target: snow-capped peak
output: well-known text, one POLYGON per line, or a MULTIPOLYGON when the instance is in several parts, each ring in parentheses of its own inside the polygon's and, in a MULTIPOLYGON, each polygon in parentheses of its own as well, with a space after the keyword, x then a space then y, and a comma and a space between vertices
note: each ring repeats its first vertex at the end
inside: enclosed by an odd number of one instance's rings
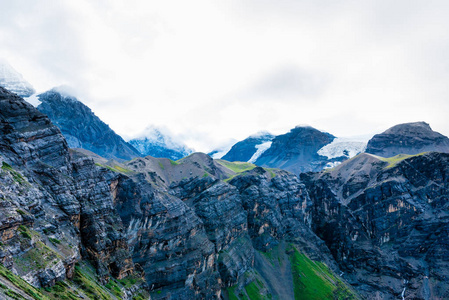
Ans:
POLYGON ((193 150, 184 145, 182 142, 176 140, 176 138, 168 129, 164 128, 157 127, 152 125, 146 128, 138 137, 133 139, 128 142, 138 150, 138 151, 144 155, 148 155, 156 157, 165 157, 177 160, 178 159, 193 153, 193 150))
POLYGON ((28 97, 34 94, 35 91, 31 84, 26 81, 21 74, 14 69, 9 63, 2 59, 0 62, 0 85, 10 91, 22 97, 28 97))

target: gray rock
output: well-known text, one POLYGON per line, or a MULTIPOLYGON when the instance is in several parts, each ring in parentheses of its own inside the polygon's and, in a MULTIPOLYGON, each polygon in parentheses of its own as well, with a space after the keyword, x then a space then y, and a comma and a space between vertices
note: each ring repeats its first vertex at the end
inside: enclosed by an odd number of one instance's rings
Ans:
POLYGON ((82 249, 84 257, 93 261, 101 278, 106 281, 110 275, 121 278, 132 272, 133 266, 120 220, 114 209, 109 187, 104 176, 91 159, 72 159, 66 141, 57 127, 53 125, 47 117, 17 96, 0 87, 0 154, 2 162, 0 173, 0 235, 3 245, 0 251, 0 258, 2 263, 36 286, 49 286, 60 280, 73 276, 73 264, 81 258, 78 249, 82 249), (48 243, 51 236, 61 238, 59 245, 48 243), (30 261, 28 257, 39 257, 40 261, 30 261))
POLYGON ((361 294, 368 298, 391 299, 400 297, 404 290, 404 298, 422 299, 439 298, 443 299, 449 296, 447 281, 449 277, 449 244, 447 240, 449 213, 447 194, 449 186, 447 176, 449 169, 449 154, 437 153, 422 154, 393 163, 368 154, 363 154, 345 163, 331 171, 315 174, 303 174, 301 177, 306 184, 313 202, 312 215, 312 228, 319 237, 324 240, 341 269, 346 273, 345 278, 358 289, 361 294))

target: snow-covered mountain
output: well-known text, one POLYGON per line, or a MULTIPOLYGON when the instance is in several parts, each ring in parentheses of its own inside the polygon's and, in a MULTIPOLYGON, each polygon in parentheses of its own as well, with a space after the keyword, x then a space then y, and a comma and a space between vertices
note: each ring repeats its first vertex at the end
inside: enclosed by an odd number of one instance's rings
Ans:
POLYGON ((24 79, 22 75, 13 68, 9 63, 4 60, 0 60, 0 85, 10 91, 22 97, 29 97, 35 93, 33 86, 24 79))
POLYGON ((173 160, 177 160, 189 155, 194 151, 185 145, 175 140, 170 132, 167 130, 153 126, 148 126, 145 130, 140 136, 129 141, 129 143, 141 153, 145 156, 162 157, 169 158, 173 160))

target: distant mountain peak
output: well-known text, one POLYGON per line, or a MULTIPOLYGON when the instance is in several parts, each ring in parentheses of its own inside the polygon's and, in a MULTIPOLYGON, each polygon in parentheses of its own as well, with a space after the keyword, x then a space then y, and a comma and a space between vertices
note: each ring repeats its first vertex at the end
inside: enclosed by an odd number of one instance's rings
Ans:
POLYGON ((48 92, 51 92, 56 93, 60 95, 64 101, 78 102, 82 103, 83 102, 79 100, 76 95, 76 91, 74 89, 70 87, 65 85, 61 85, 53 88, 48 92))
POLYGON ((14 69, 6 60, 0 58, 0 85, 6 89, 22 97, 28 97, 34 94, 35 91, 31 84, 26 81, 21 74, 14 69))
POLYGON ((162 157, 169 158, 173 160, 177 160, 186 156, 194 152, 189 148, 181 142, 176 140, 173 134, 167 129, 155 126, 156 125, 150 125, 136 138, 129 141, 130 144, 134 146, 137 150, 145 156, 162 157))
POLYGON ((366 152, 384 157, 391 157, 400 154, 416 154, 429 151, 444 152, 449 153, 449 138, 437 132, 433 131, 428 123, 424 122, 413 122, 409 123, 399 124, 392 127, 380 134, 375 135, 368 143, 366 152))
POLYGON ((69 93, 67 89, 59 87, 38 95, 39 101, 42 103, 36 108, 40 111, 48 115, 52 122, 59 127, 71 148, 82 148, 93 152, 106 158, 114 158, 120 160, 128 160, 141 155, 136 149, 126 142, 98 117, 94 113, 91 109, 69 93))

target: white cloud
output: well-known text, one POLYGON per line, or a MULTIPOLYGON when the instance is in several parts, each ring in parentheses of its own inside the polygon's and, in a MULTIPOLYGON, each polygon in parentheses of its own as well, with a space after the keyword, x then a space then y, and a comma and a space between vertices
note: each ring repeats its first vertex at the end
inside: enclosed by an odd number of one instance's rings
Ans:
POLYGON ((72 85, 94 112, 120 134, 132 136, 151 124, 165 126, 177 136, 183 136, 190 145, 198 150, 207 151, 231 138, 240 139, 260 130, 282 133, 301 123, 306 123, 339 136, 355 135, 385 129, 397 123, 425 120, 435 129, 449 135, 449 125, 447 119, 449 87, 449 4, 445 1, 298 1, 291 0, 207 1, 79 1, 19 0, 0 4, 0 53, 40 91, 63 84, 72 85))

